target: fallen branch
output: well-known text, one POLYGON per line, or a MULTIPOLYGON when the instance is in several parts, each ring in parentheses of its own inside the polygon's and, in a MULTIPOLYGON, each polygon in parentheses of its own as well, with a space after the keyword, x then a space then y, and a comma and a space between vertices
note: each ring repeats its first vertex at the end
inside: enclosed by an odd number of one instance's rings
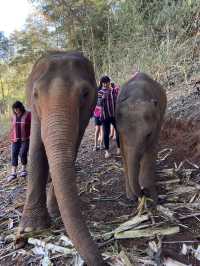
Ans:
POLYGON ((167 259, 164 259, 163 265, 165 266, 193 266, 191 264, 189 265, 187 263, 187 265, 177 261, 170 258, 165 258, 167 259))
POLYGON ((174 190, 169 192, 168 195, 172 195, 175 194, 176 196, 181 195, 187 193, 193 193, 197 192, 199 191, 196 191, 200 189, 200 185, 198 185, 198 188, 196 184, 194 188, 194 183, 193 186, 186 186, 182 185, 178 187, 174 190))
POLYGON ((139 216, 135 216, 129 220, 123 223, 118 227, 114 230, 106 233, 103 235, 102 234, 102 238, 106 240, 112 237, 113 237, 114 234, 118 232, 122 232, 129 229, 136 227, 143 222, 149 220, 149 216, 147 215, 143 215, 139 216))
POLYGON ((157 209, 163 216, 167 218, 172 222, 178 222, 178 221, 174 216, 174 212, 173 212, 168 208, 161 206, 163 205, 159 205, 158 204, 157 209))
POLYGON ((140 216, 136 216, 132 218, 126 222, 122 224, 117 228, 114 231, 114 233, 117 233, 125 231, 135 227, 145 221, 149 220, 149 215, 142 215, 140 216))
POLYGON ((130 230, 122 232, 118 232, 114 234, 115 239, 126 239, 133 238, 150 237, 154 237, 157 235, 169 235, 178 233, 180 230, 179 226, 174 226, 176 227, 164 228, 151 228, 139 230, 130 230))
POLYGON ((0 256, 0 261, 5 258, 10 256, 17 253, 15 252, 17 251, 12 251, 14 252, 11 252, 1 257, 0 256))
POLYGON ((119 257, 121 257, 124 263, 124 265, 128 266, 132 266, 132 265, 127 255, 124 250, 122 250, 119 255, 119 257))
POLYGON ((185 208, 193 208, 200 209, 200 202, 197 202, 193 203, 167 203, 163 205, 166 206, 170 208, 170 207, 174 209, 185 208))
POLYGON ((51 251, 53 253, 57 253, 55 252, 61 253, 65 255, 73 255, 77 253, 74 248, 68 248, 56 245, 51 243, 47 243, 44 241, 38 239, 30 238, 28 239, 28 243, 33 245, 35 246, 39 246, 43 248, 48 251, 51 251))
POLYGON ((200 243, 200 241, 196 240, 184 240, 186 241, 182 240, 179 240, 175 241, 164 241, 161 243, 166 244, 171 244, 186 243, 200 243))
POLYGON ((157 158, 158 156, 158 161, 163 161, 168 157, 170 156, 173 151, 174 150, 170 148, 166 148, 158 152, 157 158))
POLYGON ((200 216, 200 213, 195 213, 191 214, 179 217, 180 221, 181 220, 193 217, 200 216))
POLYGON ((159 185, 168 185, 173 184, 180 183, 180 179, 178 178, 175 179, 163 181, 161 181, 155 182, 159 185))

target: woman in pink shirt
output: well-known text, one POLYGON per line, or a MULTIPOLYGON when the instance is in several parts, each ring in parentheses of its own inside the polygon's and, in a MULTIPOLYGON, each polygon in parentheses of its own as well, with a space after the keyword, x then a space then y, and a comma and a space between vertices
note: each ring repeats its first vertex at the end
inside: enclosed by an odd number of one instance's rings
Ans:
POLYGON ((102 87, 102 84, 100 80, 100 84, 98 88, 97 87, 98 96, 97 100, 97 104, 94 111, 93 116, 94 116, 95 128, 94 146, 93 151, 97 151, 98 149, 102 149, 103 147, 103 131, 101 118, 102 114, 101 99, 101 95, 99 93, 102 87))

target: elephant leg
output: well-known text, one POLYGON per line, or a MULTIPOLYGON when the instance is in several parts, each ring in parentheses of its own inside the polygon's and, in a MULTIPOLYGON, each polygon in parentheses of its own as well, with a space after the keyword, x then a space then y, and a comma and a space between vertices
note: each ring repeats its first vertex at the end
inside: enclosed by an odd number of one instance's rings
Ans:
POLYGON ((141 161, 140 174, 139 179, 140 185, 143 189, 145 196, 150 197, 154 202, 155 205, 157 202, 157 192, 156 188, 155 171, 156 153, 156 151, 154 147, 152 147, 152 148, 145 152, 143 157, 141 161))
POLYGON ((48 190, 47 197, 47 205, 48 211, 50 215, 50 217, 55 218, 55 217, 59 217, 60 215, 60 213, 57 201, 55 194, 54 189, 52 182, 51 182, 48 190))
POLYGON ((50 225, 50 221, 46 205, 46 186, 48 175, 48 163, 45 151, 43 144, 41 140, 40 124, 33 112, 32 116, 31 137, 30 141, 29 162, 28 183, 26 199, 23 211, 23 213, 18 230, 18 233, 31 231, 44 228, 50 225))

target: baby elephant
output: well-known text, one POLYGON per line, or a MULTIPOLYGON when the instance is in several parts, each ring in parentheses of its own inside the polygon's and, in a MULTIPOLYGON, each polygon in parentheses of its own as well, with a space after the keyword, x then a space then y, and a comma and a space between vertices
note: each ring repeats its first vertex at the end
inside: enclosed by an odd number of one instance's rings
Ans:
POLYGON ((166 93, 159 83, 154 80, 144 73, 138 73, 124 85, 117 100, 116 113, 116 121, 120 136, 120 143, 124 166, 126 183, 126 193, 128 198, 131 199, 141 198, 143 196, 147 196, 151 198, 156 205, 157 201, 157 195, 155 181, 156 146, 158 142, 159 135, 166 107, 166 93))

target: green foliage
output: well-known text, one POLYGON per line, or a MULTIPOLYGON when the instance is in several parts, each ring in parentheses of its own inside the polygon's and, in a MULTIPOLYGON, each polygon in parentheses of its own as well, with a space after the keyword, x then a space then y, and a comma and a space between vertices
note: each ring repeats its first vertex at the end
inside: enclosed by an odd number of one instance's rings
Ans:
POLYGON ((186 80, 191 71, 191 66, 193 62, 199 60, 200 4, 200 0, 120 0, 116 1, 100 0, 29 0, 35 7, 37 11, 29 17, 23 30, 14 32, 7 40, 4 35, 0 34, 0 52, 6 53, 6 60, 1 61, 0 68, 0 102, 3 101, 10 105, 13 100, 18 99, 24 100, 25 83, 33 63, 44 53, 48 50, 59 49, 70 50, 68 49, 80 50, 93 61, 97 79, 103 74, 108 74, 117 82, 121 83, 130 78, 134 64, 142 70, 150 73, 159 79, 166 79, 171 68, 178 73, 186 80))
POLYGON ((22 31, 16 31, 10 36, 9 43, 9 49, 10 53, 6 62, 0 64, 0 101, 4 100, 9 106, 14 100, 18 99, 24 101, 25 101, 25 86, 27 78, 31 70, 33 63, 45 52, 50 49, 54 49, 56 47, 56 43, 54 39, 54 32, 50 28, 51 25, 47 23, 42 16, 31 16, 27 21, 25 27, 22 31))
POLYGON ((8 39, 4 34, 4 33, 0 31, 0 62, 6 60, 8 56, 9 44, 8 39))

